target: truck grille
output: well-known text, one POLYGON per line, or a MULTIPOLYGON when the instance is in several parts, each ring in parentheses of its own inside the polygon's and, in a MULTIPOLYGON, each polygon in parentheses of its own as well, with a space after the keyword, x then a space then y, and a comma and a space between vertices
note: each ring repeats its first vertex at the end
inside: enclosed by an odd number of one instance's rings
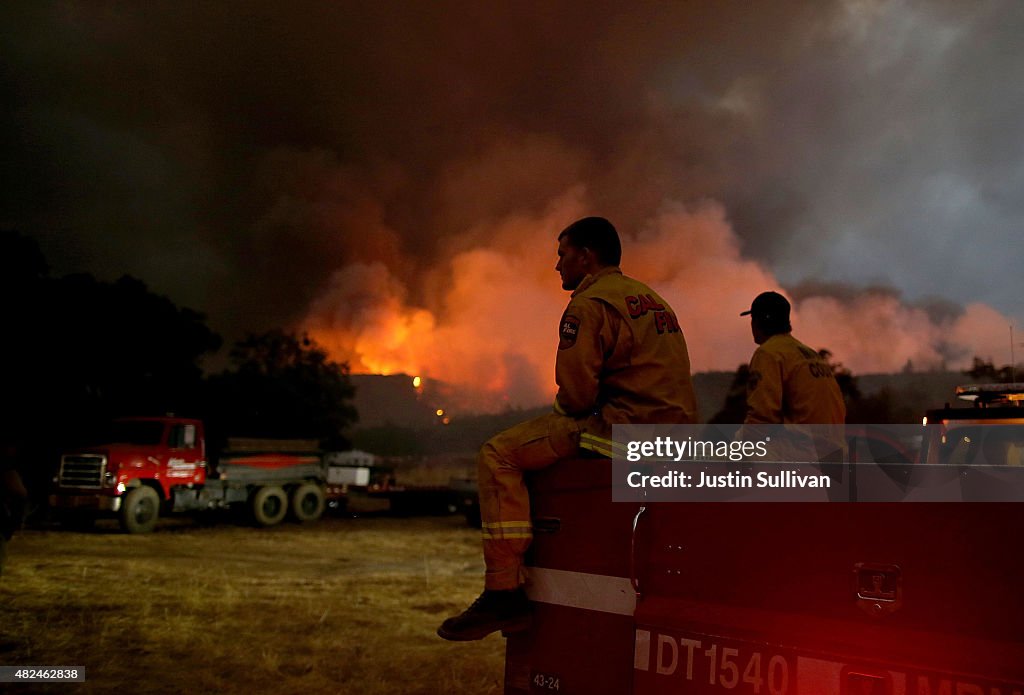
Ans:
POLYGON ((90 455, 68 455, 62 456, 59 477, 59 484, 63 487, 94 488, 101 487, 107 456, 92 454, 90 455))

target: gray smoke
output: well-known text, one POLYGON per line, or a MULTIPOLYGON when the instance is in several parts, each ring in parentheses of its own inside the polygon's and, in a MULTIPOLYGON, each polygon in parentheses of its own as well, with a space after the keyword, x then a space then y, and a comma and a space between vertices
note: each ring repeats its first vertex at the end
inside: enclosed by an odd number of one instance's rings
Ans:
POLYGON ((443 270, 458 253, 487 243, 490 226, 512 219, 541 220, 566 191, 579 191, 587 212, 609 216, 627 233, 638 234, 670 204, 720 204, 745 257, 757 261, 787 287, 816 282, 890 288, 912 306, 940 298, 934 324, 977 302, 1015 318, 1020 314, 1024 164, 1024 4, 1011 0, 967 3, 891 1, 662 3, 250 2, 207 3, 12 2, 0 7, 0 148, 0 223, 38 238, 56 273, 88 269, 106 278, 132 272, 177 301, 209 313, 214 327, 227 335, 301 321, 351 264, 381 263, 398 283, 405 302, 438 312, 446 283, 443 270))

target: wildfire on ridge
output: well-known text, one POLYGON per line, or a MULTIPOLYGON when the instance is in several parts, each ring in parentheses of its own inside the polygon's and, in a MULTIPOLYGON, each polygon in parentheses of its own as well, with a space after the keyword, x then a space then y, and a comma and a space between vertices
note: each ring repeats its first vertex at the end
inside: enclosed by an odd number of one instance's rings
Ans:
MULTIPOLYGON (((496 412, 512 406, 533 407, 550 401, 555 392, 554 371, 558 319, 569 298, 554 273, 555 236, 551 232, 579 214, 573 209, 553 212, 548 220, 515 219, 502 224, 485 240, 466 241, 452 257, 432 271, 425 286, 436 288, 429 303, 421 307, 408 300, 409 287, 382 263, 350 265, 336 271, 329 287, 311 306, 302 327, 336 360, 348 362, 353 373, 416 375, 422 384, 446 385, 445 410, 496 412)), ((673 307, 687 339, 692 372, 731 371, 748 361, 754 349, 748 321, 738 316, 758 293, 781 285, 766 267, 741 255, 740 246, 720 206, 709 204, 693 209, 670 205, 636 234, 623 236, 623 271, 648 283, 673 307)), ((911 362, 916 369, 961 368, 975 355, 990 358, 1003 352, 1008 318, 986 305, 972 304, 938 317, 892 293, 864 290, 844 296, 823 292, 793 299, 793 334, 816 349, 825 348, 856 374, 898 372, 911 362)))

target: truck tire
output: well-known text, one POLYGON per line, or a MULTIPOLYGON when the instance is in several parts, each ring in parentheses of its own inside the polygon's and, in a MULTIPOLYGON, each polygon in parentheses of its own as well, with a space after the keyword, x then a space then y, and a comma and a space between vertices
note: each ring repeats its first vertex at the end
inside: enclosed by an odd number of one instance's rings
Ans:
POLYGON ((288 508, 288 502, 284 491, 281 487, 274 485, 259 488, 253 495, 251 501, 251 507, 253 518, 258 525, 266 527, 272 526, 281 522, 285 516, 288 508))
POLYGON ((132 489, 126 493, 123 499, 119 517, 121 529, 129 534, 153 532, 159 517, 159 511, 160 501, 159 496, 153 488, 144 485, 132 489))
POLYGON ((316 521, 322 516, 325 506, 325 496, 323 488, 316 484, 307 482, 299 485, 291 494, 290 507, 291 514, 294 520, 301 523, 316 521))

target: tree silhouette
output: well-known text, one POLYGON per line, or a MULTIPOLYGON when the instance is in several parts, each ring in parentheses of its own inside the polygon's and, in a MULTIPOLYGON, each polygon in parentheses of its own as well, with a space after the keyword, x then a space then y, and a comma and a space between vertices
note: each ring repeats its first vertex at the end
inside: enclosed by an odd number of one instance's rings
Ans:
POLYGON ((110 284, 83 273, 55 279, 49 276, 46 261, 35 242, 14 231, 0 231, 0 310, 5 322, 4 340, 0 341, 0 376, 5 394, 0 403, 0 440, 17 450, 20 467, 33 494, 45 494, 45 481, 57 464, 59 450, 101 432, 111 416, 133 414, 160 414, 170 410, 186 411, 197 407, 202 385, 201 356, 218 349, 221 339, 206 326, 204 316, 150 291, 142 281, 126 276, 110 284))
POLYGON ((357 413, 351 404, 354 388, 349 380, 347 364, 334 362, 308 337, 276 330, 257 335, 250 335, 236 344, 230 354, 232 368, 209 379, 210 423, 215 432, 223 435, 319 439, 332 449, 345 446, 344 429, 357 420, 357 413))
POLYGON ((1013 365, 1006 365, 997 368, 991 360, 984 360, 975 355, 971 368, 963 371, 964 374, 971 377, 974 381, 984 383, 1011 383, 1016 380, 1017 372, 1013 365))

